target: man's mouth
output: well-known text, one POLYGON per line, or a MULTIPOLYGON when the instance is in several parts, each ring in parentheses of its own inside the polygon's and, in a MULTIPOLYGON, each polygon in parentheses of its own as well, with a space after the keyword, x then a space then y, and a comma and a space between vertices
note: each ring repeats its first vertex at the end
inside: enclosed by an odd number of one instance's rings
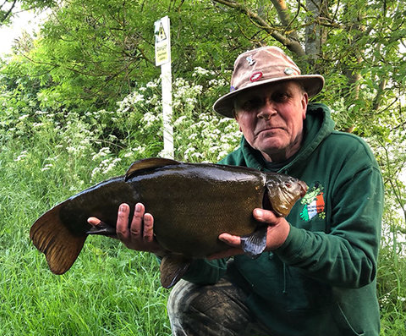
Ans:
POLYGON ((284 128, 280 127, 269 127, 262 129, 256 132, 256 134, 257 136, 261 134, 261 133, 272 132, 279 130, 281 130, 284 128))

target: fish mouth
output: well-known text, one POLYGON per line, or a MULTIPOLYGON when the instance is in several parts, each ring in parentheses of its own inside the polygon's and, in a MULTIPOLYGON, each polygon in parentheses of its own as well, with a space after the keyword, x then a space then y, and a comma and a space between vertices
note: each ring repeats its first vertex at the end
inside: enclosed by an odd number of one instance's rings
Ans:
POLYGON ((299 181, 299 183, 301 190, 300 194, 301 198, 303 198, 307 192, 308 188, 307 184, 304 182, 303 181, 299 181))

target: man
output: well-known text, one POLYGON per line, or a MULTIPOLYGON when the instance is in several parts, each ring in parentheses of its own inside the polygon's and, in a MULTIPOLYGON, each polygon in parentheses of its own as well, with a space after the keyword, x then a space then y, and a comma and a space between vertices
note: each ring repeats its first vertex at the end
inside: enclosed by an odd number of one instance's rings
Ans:
MULTIPOLYGON (((219 163, 246 166, 261 170, 283 173, 296 177, 306 182, 310 188, 304 198, 295 205, 287 218, 277 217, 272 211, 254 209, 253 217, 268 225, 266 251, 254 261, 242 253, 239 237, 224 233, 218 238, 230 245, 230 249, 207 260, 195 261, 182 280, 173 289, 168 300, 168 313, 174 335, 318 336, 360 335, 379 336, 379 310, 376 294, 376 277, 383 199, 383 187, 379 168, 368 146, 359 138, 350 134, 336 132, 328 108, 322 104, 309 104, 308 99, 322 90, 324 78, 318 75, 302 75, 295 63, 277 47, 264 47, 241 54, 236 60, 231 82, 231 92, 220 98, 214 105, 214 110, 226 117, 235 118, 243 134, 240 147, 219 163)), ((127 247, 138 250, 150 251, 160 255, 160 248, 153 238, 153 216, 145 212, 145 206, 137 203, 134 217, 129 219, 129 205, 120 206, 117 224, 117 235, 127 247)))

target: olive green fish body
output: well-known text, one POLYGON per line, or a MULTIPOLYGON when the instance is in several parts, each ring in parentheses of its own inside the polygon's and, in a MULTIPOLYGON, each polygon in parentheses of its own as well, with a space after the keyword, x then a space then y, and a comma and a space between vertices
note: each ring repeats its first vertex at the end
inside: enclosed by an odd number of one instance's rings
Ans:
POLYGON ((128 203, 133 210, 135 203, 141 202, 154 217, 154 232, 157 242, 169 252, 161 265, 161 281, 164 287, 170 287, 180 278, 192 259, 205 257, 230 247, 218 239, 219 234, 225 232, 245 237, 243 246, 246 252, 254 256, 259 255, 265 247, 266 239, 266 230, 258 230, 259 223, 253 219, 252 212, 254 208, 263 207, 271 209, 281 216, 286 216, 297 200, 304 195, 306 188, 303 182, 288 176, 271 173, 265 173, 248 168, 210 164, 188 164, 166 159, 144 159, 136 162, 130 167, 125 176, 116 177, 93 186, 59 204, 41 216, 32 226, 30 236, 35 246, 44 253, 51 271, 56 274, 63 274, 71 267, 79 254, 88 235, 93 234, 111 235, 115 233, 118 208, 121 203, 128 203), (86 221, 90 217, 98 217, 104 224, 93 227, 86 221))
POLYGON ((264 195, 266 191, 264 175, 259 172, 250 172, 232 167, 216 165, 200 165, 180 164, 150 171, 127 180, 137 191, 140 197, 138 200, 146 205, 148 211, 154 215, 154 232, 159 243, 167 250, 187 255, 193 258, 202 258, 229 247, 217 239, 220 233, 226 232, 242 236, 250 234, 255 230, 258 224, 252 217, 252 209, 262 206, 264 195))

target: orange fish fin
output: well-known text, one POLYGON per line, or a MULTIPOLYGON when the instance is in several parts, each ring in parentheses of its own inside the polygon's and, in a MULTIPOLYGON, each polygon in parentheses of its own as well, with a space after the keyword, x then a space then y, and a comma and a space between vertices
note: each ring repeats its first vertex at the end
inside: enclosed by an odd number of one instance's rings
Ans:
POLYGON ((171 288, 179 281, 189 268, 191 260, 179 255, 167 254, 162 260, 160 266, 160 277, 161 285, 165 288, 171 288))
POLYGON ((88 234, 75 235, 63 224, 59 217, 60 208, 65 204, 61 203, 42 215, 33 225, 30 230, 30 237, 37 249, 45 254, 47 262, 51 271, 55 274, 62 274, 69 270, 73 263, 74 263, 83 247, 83 246, 88 234))
POLYGON ((153 169, 159 167, 170 165, 178 165, 182 163, 174 160, 162 158, 146 158, 148 159, 144 159, 136 161, 130 166, 125 175, 125 179, 126 181, 130 178, 137 172, 142 171, 140 170, 153 169))

